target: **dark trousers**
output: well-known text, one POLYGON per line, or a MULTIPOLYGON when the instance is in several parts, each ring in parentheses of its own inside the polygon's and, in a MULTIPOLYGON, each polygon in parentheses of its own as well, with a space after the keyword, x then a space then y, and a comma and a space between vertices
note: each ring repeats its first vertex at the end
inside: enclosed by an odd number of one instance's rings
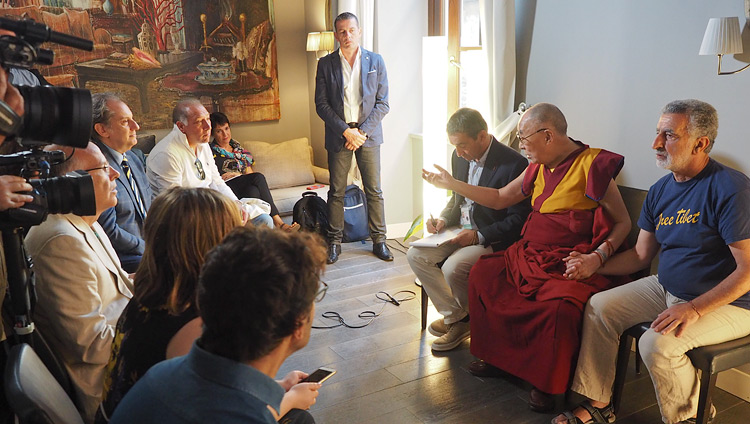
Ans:
POLYGON ((270 204, 271 210, 270 216, 274 216, 280 214, 273 200, 266 180, 263 174, 255 172, 253 173, 241 175, 226 182, 226 183, 238 198, 258 198, 263 200, 270 204))
POLYGON ((386 229, 383 197, 380 178, 380 145, 371 147, 361 147, 354 152, 343 148, 339 153, 328 151, 328 161, 330 176, 330 188, 328 193, 329 229, 328 235, 329 243, 341 243, 343 235, 344 219, 343 199, 345 194, 348 173, 352 162, 352 154, 356 155, 357 165, 361 173, 367 204, 369 230, 373 243, 386 241, 386 229))
POLYGON ((292 409, 279 420, 279 424, 315 424, 315 421, 311 414, 308 411, 299 409, 292 409))

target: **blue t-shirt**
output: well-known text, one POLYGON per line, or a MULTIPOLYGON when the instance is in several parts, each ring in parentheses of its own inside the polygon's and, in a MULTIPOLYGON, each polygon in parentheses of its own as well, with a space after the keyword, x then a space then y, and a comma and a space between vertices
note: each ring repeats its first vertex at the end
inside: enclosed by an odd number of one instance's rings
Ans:
MULTIPOLYGON (((710 159, 706 167, 696 177, 684 182, 677 182, 671 173, 658 180, 649 190, 638 223, 639 227, 646 231, 654 233, 661 250, 658 269, 659 281, 669 293, 683 300, 691 300, 708 291, 717 285, 736 269, 736 263, 727 245, 750 237, 750 179, 742 173, 710 159)), ((731 303, 750 310, 750 292, 731 303)))
POLYGON ((141 424, 234 423, 240 424, 255 423, 277 424, 266 404, 278 411, 285 391, 277 382, 254 368, 211 353, 194 344, 188 355, 167 360, 154 365, 128 392, 119 404, 110 420, 110 424, 137 423, 141 424))

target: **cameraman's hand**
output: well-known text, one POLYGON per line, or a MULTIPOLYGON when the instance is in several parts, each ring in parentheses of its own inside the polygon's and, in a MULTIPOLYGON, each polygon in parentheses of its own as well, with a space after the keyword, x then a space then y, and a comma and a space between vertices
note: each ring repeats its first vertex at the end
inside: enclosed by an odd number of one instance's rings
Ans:
POLYGON ((22 194, 19 192, 27 192, 32 190, 32 186, 23 178, 19 176, 7 175, 2 175, 0 178, 0 211, 20 207, 26 203, 33 201, 33 196, 22 194))
MULTIPOLYGON (((0 69, 0 100, 4 102, 20 116, 24 114, 24 103, 23 98, 18 90, 8 82, 8 73, 5 69, 0 69)), ((5 136, 0 134, 0 145, 5 140, 5 136)))

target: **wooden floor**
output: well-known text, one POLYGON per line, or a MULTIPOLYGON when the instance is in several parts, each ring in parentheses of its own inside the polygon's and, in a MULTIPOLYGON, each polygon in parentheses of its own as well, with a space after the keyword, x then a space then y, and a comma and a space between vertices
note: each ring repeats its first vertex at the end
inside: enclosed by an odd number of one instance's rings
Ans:
MULTIPOLYGON (((430 346, 435 337, 420 328, 419 288, 414 285, 414 277, 406 260, 405 251, 397 242, 388 241, 396 260, 388 263, 381 261, 371 254, 371 242, 344 244, 339 262, 328 267, 323 279, 330 285, 327 295, 316 307, 315 326, 331 325, 336 322, 320 318, 323 311, 339 312, 349 324, 356 325, 365 322, 356 316, 366 310, 383 313, 367 327, 356 329, 342 327, 331 329, 313 329, 309 345, 290 357, 278 373, 281 377, 294 368, 310 372, 320 366, 335 368, 338 372, 322 386, 317 402, 310 410, 317 423, 377 423, 398 424, 421 423, 549 423, 554 414, 541 414, 530 411, 526 403, 528 385, 513 378, 485 379, 472 376, 465 368, 474 357, 470 354, 468 340, 453 351, 437 354, 431 352, 430 346), (400 299, 407 294, 395 295, 399 290, 410 290, 416 292, 416 297, 397 306, 376 300, 375 294, 382 290, 400 299)), ((618 424, 658 424, 661 420, 650 378, 645 371, 637 377, 631 364, 618 424)), ((713 398, 719 413, 714 423, 737 424, 750 422, 750 404, 718 388, 713 398)), ((430 306, 428 320, 438 319, 436 311, 430 306)), ((575 394, 567 402, 578 402, 575 394)), ((563 407, 565 402, 561 395, 558 404, 563 407)))

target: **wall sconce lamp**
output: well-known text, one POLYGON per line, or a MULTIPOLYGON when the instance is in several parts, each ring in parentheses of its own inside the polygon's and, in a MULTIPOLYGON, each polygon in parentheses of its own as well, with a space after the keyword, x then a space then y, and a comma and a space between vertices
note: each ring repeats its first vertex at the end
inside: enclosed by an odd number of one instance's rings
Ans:
POLYGON ((326 52, 326 54, 330 54, 330 52, 334 50, 334 35, 332 31, 324 31, 322 32, 309 32, 307 38, 306 51, 316 52, 316 58, 320 60, 319 52, 326 52))
POLYGON ((725 17, 721 18, 710 18, 704 36, 700 49, 699 55, 718 55, 718 75, 731 75, 742 71, 750 67, 750 63, 741 69, 729 72, 722 72, 721 68, 722 56, 729 54, 739 54, 743 52, 743 48, 738 17, 725 17))

